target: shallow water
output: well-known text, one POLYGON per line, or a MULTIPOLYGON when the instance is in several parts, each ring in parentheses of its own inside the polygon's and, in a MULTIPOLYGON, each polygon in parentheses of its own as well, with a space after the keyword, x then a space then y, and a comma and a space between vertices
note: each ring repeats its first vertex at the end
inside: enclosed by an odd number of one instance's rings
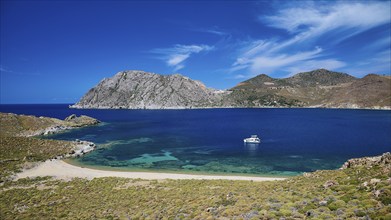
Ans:
POLYGON ((94 141, 99 149, 73 162, 84 165, 134 170, 145 170, 183 172, 210 172, 232 174, 278 175, 296 175, 300 173, 322 169, 337 169, 348 158, 377 155, 391 150, 391 111, 319 109, 221 109, 187 110, 82 110, 68 109, 66 105, 1 105, 1 112, 11 112, 63 118, 73 113, 89 115, 105 122, 101 125, 79 129, 51 136, 47 138, 71 140, 77 139, 94 141), (243 139, 257 133, 263 141, 258 145, 243 144, 243 139))

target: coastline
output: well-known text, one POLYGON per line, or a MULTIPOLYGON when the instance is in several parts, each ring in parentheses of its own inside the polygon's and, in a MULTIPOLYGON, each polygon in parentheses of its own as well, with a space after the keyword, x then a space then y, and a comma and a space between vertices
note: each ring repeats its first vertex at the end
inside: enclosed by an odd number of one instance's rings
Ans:
POLYGON ((150 173, 154 173, 177 174, 191 175, 212 176, 232 176, 255 177, 278 178, 284 178, 284 179, 296 176, 298 175, 268 174, 262 174, 242 173, 238 173, 216 172, 201 171, 183 170, 166 170, 138 168, 118 167, 103 166, 95 165, 90 165, 81 163, 76 161, 71 158, 63 158, 62 160, 66 163, 76 167, 87 168, 94 170, 112 171, 117 172, 129 172, 150 173))
POLYGON ((347 110, 373 110, 390 111, 391 107, 369 107, 365 108, 361 107, 337 107, 315 106, 292 106, 288 107, 282 106, 281 107, 277 106, 255 106, 251 107, 239 106, 232 106, 210 107, 176 107, 154 108, 132 108, 112 107, 108 107, 104 106, 100 107, 85 107, 73 105, 69 105, 67 106, 71 109, 75 109, 96 110, 192 110, 215 109, 314 109, 347 110))
POLYGON ((85 178, 90 180, 94 178, 107 177, 118 177, 136 179, 160 180, 167 179, 177 179, 175 180, 183 179, 206 180, 233 180, 256 181, 270 181, 283 180, 287 178, 279 177, 266 177, 244 176, 236 176, 214 175, 187 174, 169 173, 140 172, 112 171, 87 168, 77 166, 67 163, 62 160, 54 159, 52 160, 48 160, 44 162, 39 164, 35 167, 23 171, 15 174, 15 180, 28 177, 30 178, 47 176, 51 176, 55 178, 68 181, 74 178, 85 178))

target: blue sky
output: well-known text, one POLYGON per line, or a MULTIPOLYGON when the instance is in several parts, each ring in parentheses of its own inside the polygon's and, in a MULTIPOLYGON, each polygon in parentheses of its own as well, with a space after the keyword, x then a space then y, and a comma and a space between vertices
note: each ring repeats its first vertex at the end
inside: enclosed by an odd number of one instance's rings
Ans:
POLYGON ((193 79, 200 80, 210 87, 221 89, 231 88, 240 82, 262 73, 275 77, 287 77, 299 72, 322 68, 349 73, 357 77, 361 77, 369 73, 390 74, 391 40, 391 1, 209 1, 7 1, 1 0, 0 63, 0 103, 73 103, 79 100, 83 94, 105 77, 109 77, 122 70, 142 70, 163 74, 181 73, 193 79))

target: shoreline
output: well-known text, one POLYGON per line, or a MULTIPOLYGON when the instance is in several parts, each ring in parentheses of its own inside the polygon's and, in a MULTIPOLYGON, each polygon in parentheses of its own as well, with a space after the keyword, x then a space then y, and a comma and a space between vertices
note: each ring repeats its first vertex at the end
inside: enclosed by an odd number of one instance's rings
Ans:
POLYGON ((88 168, 94 170, 112 171, 117 172, 125 172, 154 173, 177 174, 191 175, 212 176, 232 176, 255 177, 278 178, 288 178, 297 176, 298 175, 264 174, 241 173, 214 172, 201 171, 181 170, 182 171, 174 170, 163 170, 153 169, 133 168, 129 169, 124 167, 112 167, 96 165, 90 165, 81 163, 76 161, 71 158, 61 158, 64 162, 73 166, 84 168, 88 168))
POLYGON ((62 160, 58 160, 48 160, 39 164, 34 167, 15 174, 14 180, 16 180, 29 177, 30 178, 47 176, 51 176, 55 178, 68 181, 74 178, 85 178, 90 180, 95 178, 108 177, 116 177, 136 179, 159 180, 167 179, 182 180, 186 179, 201 180, 234 180, 257 181, 269 181, 284 180, 287 178, 277 177, 266 177, 244 176, 234 176, 212 175, 187 174, 169 173, 140 172, 115 171, 101 170, 81 167, 70 164, 62 160))
POLYGON ((132 108, 110 107, 83 107, 72 105, 67 104, 69 109, 73 109, 94 110, 193 110, 216 109, 319 109, 342 110, 374 110, 387 111, 391 110, 391 107, 378 107, 380 108, 374 107, 363 108, 361 107, 335 107, 315 106, 296 106, 286 107, 268 106, 246 107, 227 106, 223 107, 190 107, 192 108, 186 107, 178 107, 156 108, 132 108))

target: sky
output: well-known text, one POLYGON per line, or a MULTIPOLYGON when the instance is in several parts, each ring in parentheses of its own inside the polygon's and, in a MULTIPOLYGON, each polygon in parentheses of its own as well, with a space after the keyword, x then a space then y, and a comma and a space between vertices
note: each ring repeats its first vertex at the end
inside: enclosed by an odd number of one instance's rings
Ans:
POLYGON ((285 78, 297 73, 322 68, 345 73, 358 77, 362 77, 369 73, 390 74, 391 64, 391 1, 209 1, 94 1, 90 0, 78 1, 35 1, 1 0, 0 17, 0 104, 33 103, 75 103, 91 88, 102 80, 124 70, 142 70, 166 75, 176 73, 201 81, 209 87, 220 89, 228 89, 240 82, 260 74, 265 74, 277 78, 285 78))

